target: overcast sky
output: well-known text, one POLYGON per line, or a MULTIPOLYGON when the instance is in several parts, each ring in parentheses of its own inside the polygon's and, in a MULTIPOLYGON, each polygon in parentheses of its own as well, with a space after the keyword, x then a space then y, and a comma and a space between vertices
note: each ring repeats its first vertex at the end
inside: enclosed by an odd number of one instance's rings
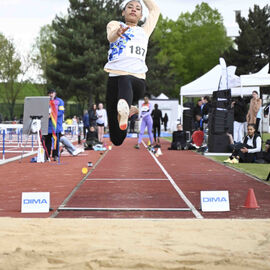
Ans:
MULTIPOLYGON (((5 36, 14 40, 21 50, 25 51, 29 49, 37 36, 41 26, 48 24, 54 19, 56 14, 61 15, 67 14, 67 9, 69 5, 69 0, 0 0, 0 30, 5 36)), ((263 8, 270 1, 262 0, 206 0, 210 7, 215 8, 221 13, 224 19, 224 23, 226 27, 230 27, 235 26, 234 19, 234 10, 241 10, 243 15, 246 16, 249 8, 254 6, 256 4, 263 8)), ((183 12, 193 12, 196 5, 201 3, 203 1, 197 0, 156 0, 161 9, 163 16, 176 20, 179 15, 183 12)))

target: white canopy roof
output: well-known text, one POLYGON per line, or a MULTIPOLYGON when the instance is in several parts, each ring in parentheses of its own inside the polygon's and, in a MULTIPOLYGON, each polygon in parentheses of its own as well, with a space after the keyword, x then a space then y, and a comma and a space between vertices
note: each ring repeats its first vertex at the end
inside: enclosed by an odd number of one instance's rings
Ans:
POLYGON ((218 87, 221 75, 222 69, 220 65, 217 65, 205 74, 193 81, 181 87, 180 94, 183 96, 192 96, 211 95, 214 91, 218 90, 218 87))
POLYGON ((240 77, 241 85, 244 86, 269 86, 270 84, 270 74, 268 73, 269 69, 269 65, 268 63, 265 67, 258 72, 253 74, 247 75, 241 75, 240 77))
POLYGON ((157 97, 155 98, 157 99, 170 99, 163 93, 162 93, 157 97))
MULTIPOLYGON (((264 68, 257 73, 248 75, 241 75, 240 78, 234 74, 236 67, 232 66, 227 67, 227 73, 230 84, 227 88, 231 88, 233 96, 244 95, 251 95, 253 90, 259 91, 259 86, 263 86, 270 85, 270 74, 268 74, 269 64, 267 64, 264 68)), ((221 80, 223 68, 221 64, 217 65, 205 74, 188 84, 181 87, 180 94, 182 96, 195 97, 208 95, 212 95, 213 91, 217 91, 219 89, 223 89, 219 87, 221 80)))

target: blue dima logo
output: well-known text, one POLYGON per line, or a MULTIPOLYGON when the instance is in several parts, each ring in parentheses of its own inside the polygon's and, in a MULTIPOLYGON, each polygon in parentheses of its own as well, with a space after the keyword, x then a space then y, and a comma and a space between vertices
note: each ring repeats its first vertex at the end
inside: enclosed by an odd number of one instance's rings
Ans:
POLYGON ((224 197, 204 197, 203 200, 203 202, 227 202, 227 199, 224 197))
POLYGON ((46 199, 24 199, 23 202, 25 204, 47 204, 47 203, 46 199))

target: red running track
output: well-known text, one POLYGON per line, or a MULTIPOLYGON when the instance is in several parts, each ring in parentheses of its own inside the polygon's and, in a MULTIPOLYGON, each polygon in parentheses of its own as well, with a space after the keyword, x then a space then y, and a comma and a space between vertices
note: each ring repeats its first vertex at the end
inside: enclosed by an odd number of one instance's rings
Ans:
POLYGON ((240 218, 270 218, 270 186, 254 179, 242 173, 233 170, 191 151, 168 151, 169 142, 162 141, 163 156, 158 157, 158 161, 143 147, 139 150, 132 148, 136 141, 128 138, 121 147, 113 147, 113 151, 108 151, 94 171, 90 174, 61 206, 55 216, 60 217, 117 218, 240 218), (229 190, 231 212, 200 212, 200 190, 229 190), (260 208, 256 209, 247 209, 243 207, 249 187, 254 189, 260 208))
POLYGON ((59 165, 55 162, 40 164, 30 162, 30 157, 22 160, 22 162, 16 161, 0 166, 0 217, 41 217, 78 218, 82 217, 95 218, 194 218, 198 217, 209 218, 270 218, 270 185, 266 182, 260 181, 224 166, 196 153, 189 151, 168 151, 169 143, 162 139, 162 149, 163 155, 156 159, 144 148, 138 150, 133 148, 137 139, 127 139, 121 147, 113 147, 111 151, 103 153, 91 151, 87 151, 77 157, 63 156, 59 165), (229 190, 231 211, 227 212, 218 212, 208 213, 200 211, 200 190, 229 190), (24 214, 20 212, 21 200, 21 192, 50 192, 52 212, 41 214, 24 214), (249 188, 253 188, 260 208, 256 209, 247 209, 243 207, 249 188), (86 177, 81 172, 82 167, 86 167, 89 160, 95 164, 86 177))

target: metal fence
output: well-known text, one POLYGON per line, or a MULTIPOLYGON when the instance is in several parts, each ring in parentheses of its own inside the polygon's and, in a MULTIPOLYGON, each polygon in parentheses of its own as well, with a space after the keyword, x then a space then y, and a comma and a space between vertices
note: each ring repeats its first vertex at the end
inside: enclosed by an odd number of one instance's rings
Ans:
MULTIPOLYGON (((0 103, 0 123, 3 122, 16 120, 19 121, 23 119, 24 104, 15 104, 14 108, 14 112, 13 114, 14 116, 12 120, 11 118, 9 105, 4 103, 0 103)), ((79 104, 69 104, 69 103, 65 105, 65 118, 69 117, 69 116, 73 117, 75 115, 80 117, 81 116, 82 117, 84 108, 79 104)))

